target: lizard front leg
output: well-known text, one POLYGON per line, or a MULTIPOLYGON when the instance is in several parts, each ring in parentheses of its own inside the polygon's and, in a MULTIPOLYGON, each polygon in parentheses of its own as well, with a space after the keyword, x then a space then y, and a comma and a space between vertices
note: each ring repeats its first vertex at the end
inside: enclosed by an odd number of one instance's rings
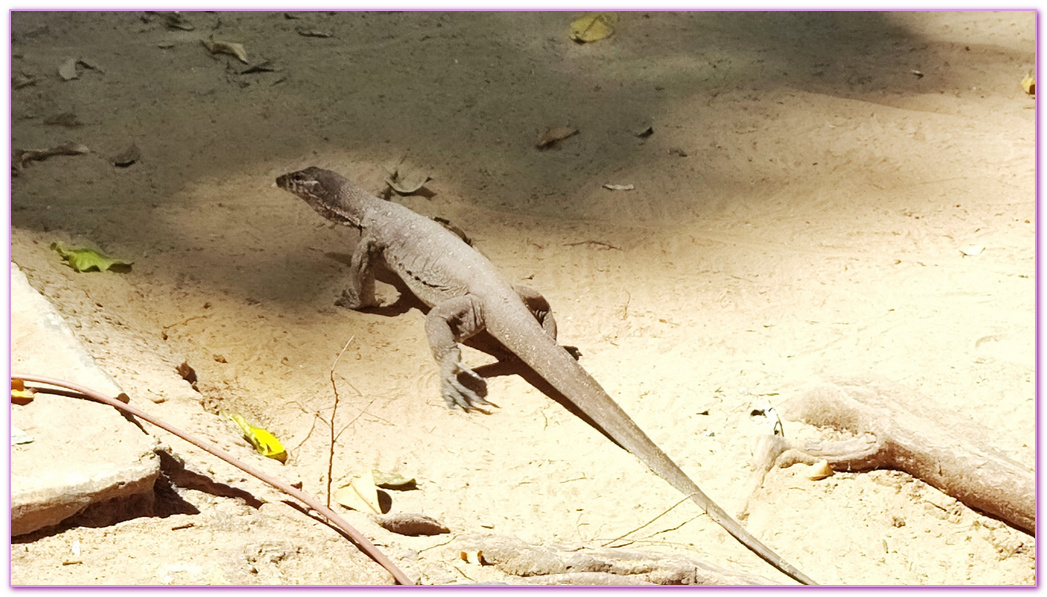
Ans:
POLYGON ((468 411, 490 404, 485 398, 487 391, 485 380, 461 362, 461 353, 458 344, 484 329, 482 303, 471 294, 447 300, 434 306, 426 316, 426 332, 434 358, 440 369, 441 393, 449 408, 461 408, 468 411))
POLYGON ((375 295, 375 277, 372 265, 378 253, 377 245, 374 238, 365 231, 353 252, 350 264, 349 284, 335 304, 347 308, 357 310, 378 306, 378 302, 375 295))

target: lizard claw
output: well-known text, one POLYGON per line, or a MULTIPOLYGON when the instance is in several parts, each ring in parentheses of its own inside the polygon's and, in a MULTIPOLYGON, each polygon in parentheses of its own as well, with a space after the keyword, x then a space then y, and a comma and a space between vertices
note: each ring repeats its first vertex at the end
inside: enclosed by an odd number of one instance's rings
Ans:
POLYGON ((449 408, 460 408, 465 411, 478 410, 485 412, 480 406, 495 406, 486 400, 487 388, 485 379, 469 368, 459 364, 456 371, 444 377, 442 381, 442 394, 449 408))

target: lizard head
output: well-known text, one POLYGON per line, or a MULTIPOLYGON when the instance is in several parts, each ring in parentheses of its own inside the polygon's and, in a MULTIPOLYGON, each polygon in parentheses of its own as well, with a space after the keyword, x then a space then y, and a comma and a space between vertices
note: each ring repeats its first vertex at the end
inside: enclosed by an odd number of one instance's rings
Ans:
POLYGON ((339 223, 352 224, 352 220, 346 210, 341 193, 343 186, 346 182, 340 175, 332 171, 316 167, 310 167, 305 169, 279 176, 276 180, 276 185, 280 188, 288 191, 302 199, 320 214, 326 218, 339 223))

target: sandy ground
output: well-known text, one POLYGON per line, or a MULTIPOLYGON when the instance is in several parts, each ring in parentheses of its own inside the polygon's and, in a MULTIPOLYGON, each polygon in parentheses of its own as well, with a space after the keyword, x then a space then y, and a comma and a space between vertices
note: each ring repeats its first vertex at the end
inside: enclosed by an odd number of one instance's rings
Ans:
MULTIPOLYGON (((167 28, 161 18, 129 13, 13 14, 13 73, 36 81, 12 92, 13 149, 40 149, 77 141, 92 153, 30 163, 12 182, 12 258, 75 326, 96 357, 139 403, 322 495, 331 453, 336 481, 372 467, 417 478, 418 490, 391 493, 396 511, 424 512, 452 529, 454 535, 415 539, 392 535, 353 511, 345 515, 423 583, 519 580, 457 559, 460 534, 493 534, 542 543, 596 546, 646 524, 680 499, 674 489, 517 376, 489 380, 497 413, 472 416, 444 409, 418 310, 395 316, 336 308, 356 233, 323 220, 271 182, 280 174, 314 164, 340 171, 379 192, 387 166, 399 162, 430 174, 431 195, 395 199, 424 214, 450 219, 513 280, 543 291, 557 312, 563 343, 581 347, 583 364, 669 455, 731 513, 745 503, 752 451, 761 430, 748 416, 754 402, 781 401, 833 372, 872 371, 906 385, 990 428, 997 447, 1031 468, 1034 461, 1034 102, 1019 83, 1034 66, 1034 13, 624 13, 611 39, 576 46, 567 27, 580 13, 308 13, 191 13, 192 32, 167 28), (93 246, 135 262, 130 273, 75 274, 47 247, 54 241, 93 246), (234 410, 279 435, 293 454, 286 466, 257 457, 216 412, 234 410), (244 44, 250 66, 266 62, 274 71, 248 73, 234 56, 211 56, 199 41, 210 38, 244 44), (581 132, 546 152, 533 147, 540 130, 568 124, 581 132), (340 397, 334 449, 324 423, 332 409, 331 363, 352 337, 334 372, 340 397), (185 360, 199 373, 198 394, 173 372, 185 360), (71 57, 83 60, 76 80, 62 81, 57 67, 71 57), (73 111, 84 126, 70 129, 43 121, 73 111), (141 157, 128 168, 110 162, 133 143, 141 157), (606 191, 604 183, 635 185, 632 191, 606 191)), ((11 549, 15 584, 383 583, 389 576, 334 533, 282 502, 278 494, 158 432, 194 470, 253 493, 263 504, 180 487, 179 497, 199 513, 131 518, 111 526, 62 528, 21 539, 11 549), (80 563, 65 565, 74 540, 81 545, 80 563)), ((826 584, 1029 584, 1035 581, 1034 540, 898 472, 882 471, 809 481, 787 470, 771 471, 746 526, 805 573, 826 584)), ((688 503, 617 543, 634 550, 681 554, 788 583, 688 503)), ((786 433, 818 435, 793 422, 786 433)), ((396 301, 396 290, 381 287, 384 302, 396 301)))

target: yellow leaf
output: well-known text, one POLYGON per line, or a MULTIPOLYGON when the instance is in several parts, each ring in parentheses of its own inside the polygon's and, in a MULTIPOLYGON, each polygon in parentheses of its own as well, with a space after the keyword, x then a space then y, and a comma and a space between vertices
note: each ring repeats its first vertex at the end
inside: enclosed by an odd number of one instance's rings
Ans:
POLYGON ((1035 78, 1030 72, 1022 81, 1022 86, 1025 92, 1030 95, 1035 95, 1035 78))
POLYGON ((359 511, 370 511, 376 514, 382 514, 378 498, 378 491, 375 484, 372 471, 369 470, 352 478, 349 483, 342 486, 335 491, 333 496, 338 503, 347 508, 359 511))
POLYGON ((262 428, 250 425, 243 417, 237 414, 230 413, 226 413, 226 416, 240 427, 244 437, 251 443, 258 453, 264 456, 275 459, 281 462, 285 462, 287 458, 287 454, 285 449, 277 438, 270 432, 262 428))
POLYGON ((589 43, 605 39, 614 33, 614 26, 618 21, 618 16, 613 13, 594 13, 573 21, 570 26, 570 37, 575 41, 581 43, 589 43))
POLYGON ((30 389, 26 389, 24 385, 24 381, 20 379, 11 379, 11 399, 13 403, 21 405, 29 404, 35 397, 35 392, 30 389))

